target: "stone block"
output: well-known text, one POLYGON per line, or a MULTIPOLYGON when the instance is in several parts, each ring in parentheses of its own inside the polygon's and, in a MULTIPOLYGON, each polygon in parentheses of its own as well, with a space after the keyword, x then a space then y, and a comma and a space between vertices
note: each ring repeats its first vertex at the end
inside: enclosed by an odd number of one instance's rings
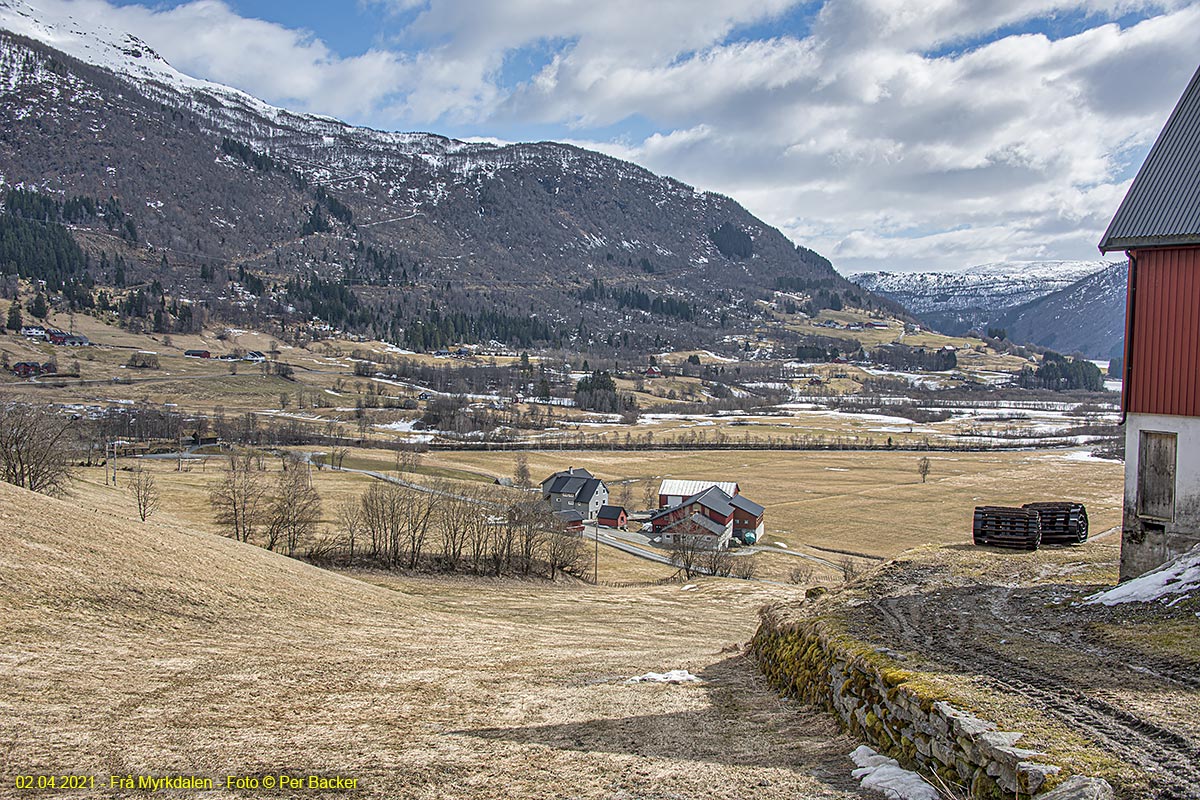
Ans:
POLYGON ((1016 771, 1018 787, 1021 793, 1030 795, 1035 794, 1044 784, 1047 778, 1060 772, 1061 768, 1057 766, 1025 761, 1018 763, 1016 771))
POLYGON ((1114 792, 1110 784, 1103 779, 1078 776, 1072 776, 1050 792, 1037 796, 1036 800, 1114 800, 1114 792))

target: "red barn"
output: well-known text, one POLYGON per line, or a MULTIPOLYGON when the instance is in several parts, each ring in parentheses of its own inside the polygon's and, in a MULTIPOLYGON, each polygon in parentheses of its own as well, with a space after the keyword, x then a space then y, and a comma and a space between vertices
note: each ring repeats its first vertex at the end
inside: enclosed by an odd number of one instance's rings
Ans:
POLYGON ((574 534, 582 534, 584 530, 584 516, 577 511, 571 510, 565 510, 563 511, 555 511, 554 514, 560 523, 562 532, 574 534))
POLYGON ((670 546, 674 544, 676 536, 696 537, 702 547, 710 549, 724 549, 728 547, 733 533, 734 508, 729 495, 715 485, 683 500, 680 504, 658 510, 649 518, 655 533, 661 536, 663 544, 670 546))
POLYGON ((597 524, 601 526, 613 528, 623 529, 627 522, 628 516, 625 508, 619 506, 603 505, 597 516, 597 524))
POLYGON ((1198 69, 1154 144, 1100 243, 1101 252, 1126 252, 1129 264, 1122 408, 1126 423, 1126 470, 1120 579, 1138 576, 1200 543, 1200 155, 1200 73, 1198 69))

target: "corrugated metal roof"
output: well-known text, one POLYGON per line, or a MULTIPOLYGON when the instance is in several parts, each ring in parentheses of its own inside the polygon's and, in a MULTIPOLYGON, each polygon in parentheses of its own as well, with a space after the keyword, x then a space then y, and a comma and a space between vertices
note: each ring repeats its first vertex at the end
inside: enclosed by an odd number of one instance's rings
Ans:
POLYGON ((739 490, 736 482, 723 482, 687 480, 664 479, 659 490, 659 495, 689 497, 714 486, 724 491, 727 495, 732 496, 739 490))
POLYGON ((1165 247, 1200 244, 1200 69, 1198 69, 1149 153, 1099 245, 1101 252, 1149 247, 1165 247))

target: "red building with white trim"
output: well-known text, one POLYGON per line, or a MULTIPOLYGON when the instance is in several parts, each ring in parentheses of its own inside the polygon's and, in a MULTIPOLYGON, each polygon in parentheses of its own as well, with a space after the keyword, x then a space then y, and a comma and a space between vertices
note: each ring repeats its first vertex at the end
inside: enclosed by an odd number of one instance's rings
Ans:
POLYGON ((1126 252, 1129 268, 1122 403, 1126 440, 1126 469, 1120 578, 1124 580, 1141 574, 1200 544, 1200 73, 1198 69, 1151 150, 1100 243, 1101 252, 1126 252))

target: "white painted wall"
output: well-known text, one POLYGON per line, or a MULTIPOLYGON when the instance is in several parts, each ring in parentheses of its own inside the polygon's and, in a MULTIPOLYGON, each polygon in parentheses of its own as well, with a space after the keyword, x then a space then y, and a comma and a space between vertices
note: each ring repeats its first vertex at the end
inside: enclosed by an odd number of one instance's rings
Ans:
POLYGON ((1126 421, 1125 494, 1123 520, 1121 581, 1138 576, 1200 544, 1200 418, 1192 417, 1130 413, 1126 421), (1157 431, 1177 434, 1176 458, 1175 517, 1173 521, 1160 523, 1140 519, 1137 514, 1138 457, 1142 431, 1157 431))

